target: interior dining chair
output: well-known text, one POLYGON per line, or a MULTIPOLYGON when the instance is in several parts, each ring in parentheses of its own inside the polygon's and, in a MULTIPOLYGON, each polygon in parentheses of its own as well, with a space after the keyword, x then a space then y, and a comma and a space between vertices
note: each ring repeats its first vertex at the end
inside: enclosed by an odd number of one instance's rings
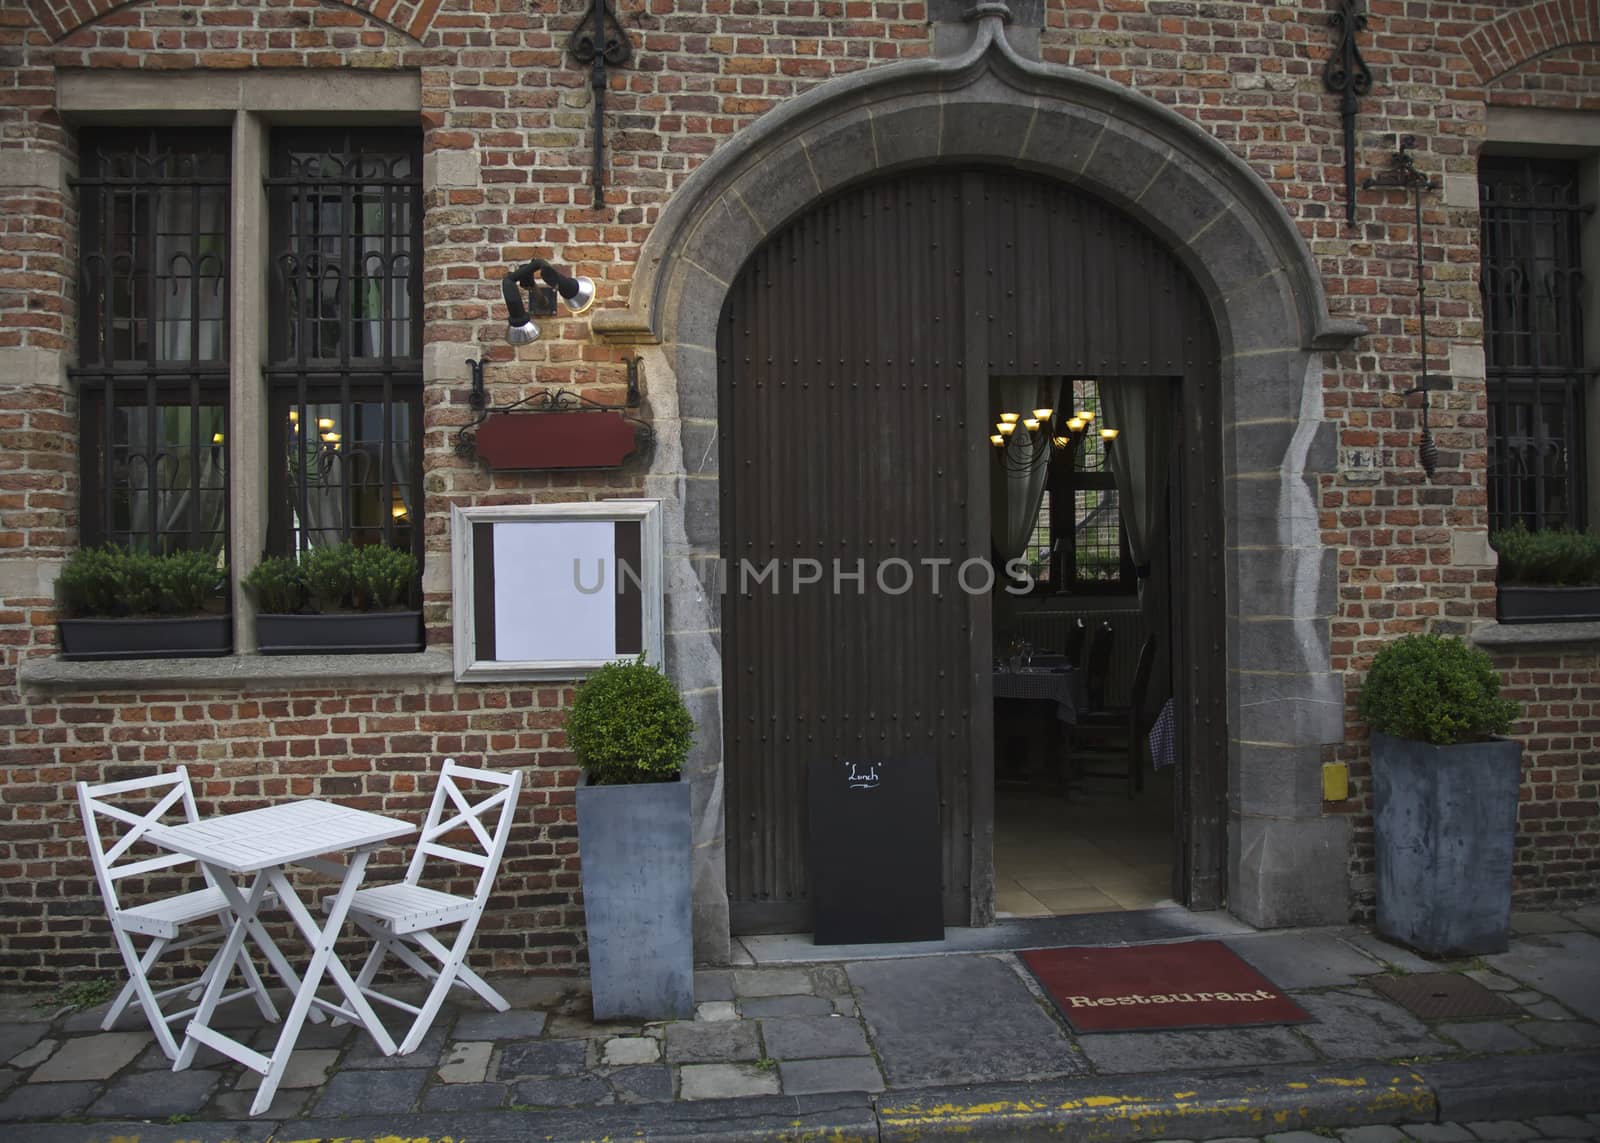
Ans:
POLYGON ((510 1004, 464 963, 504 854, 522 782, 520 769, 506 773, 466 767, 446 758, 416 849, 401 882, 357 891, 349 915, 376 942, 355 981, 368 998, 409 1013, 414 1017, 407 1034, 398 1041, 397 1054, 407 1054, 419 1047, 452 987, 462 987, 476 994, 497 1011, 506 1011, 510 1004), (433 984, 419 1007, 372 987, 379 968, 390 955, 433 984), (445 864, 477 870, 471 896, 445 892, 422 884, 425 868, 432 878, 437 867, 445 864), (454 938, 446 946, 432 930, 457 926, 454 938))
POLYGON ((1082 657, 1088 632, 1087 622, 1082 616, 1078 616, 1068 624, 1064 646, 1064 654, 1073 667, 1077 667, 1083 662, 1082 657))
MULTIPOLYGON (((197 980, 155 991, 148 977, 163 954, 225 937, 233 919, 224 894, 207 879, 207 887, 129 905, 123 903, 118 885, 129 878, 178 872, 181 866, 197 867, 194 859, 157 848, 145 836, 152 826, 197 821, 197 812, 187 769, 180 766, 173 772, 96 785, 79 781, 76 788, 93 870, 109 916, 113 937, 130 977, 102 1021, 101 1030, 110 1030, 130 1003, 142 1009, 161 1048, 169 1058, 176 1059, 180 1048, 170 1026, 196 1012, 196 1005, 169 1012, 162 1003, 181 992, 196 1000, 215 969, 214 961, 197 980), (150 939, 141 956, 134 938, 150 939), (204 931, 183 934, 205 921, 204 931)), ((262 981, 248 956, 239 958, 245 986, 223 996, 221 1003, 251 996, 264 1018, 275 1022, 279 1017, 262 981)), ((283 980, 294 981, 294 974, 258 923, 250 931, 283 980)))
POLYGON ((1104 706, 1111 654, 1114 648, 1115 632, 1109 621, 1103 621, 1093 629, 1089 637, 1089 643, 1085 658, 1084 672, 1085 678, 1085 693, 1091 710, 1098 710, 1104 706))
POLYGON ((1133 798, 1143 786, 1143 741, 1141 735, 1145 720, 1144 709, 1155 658, 1155 637, 1146 638, 1140 649, 1127 705, 1103 706, 1080 713, 1071 734, 1071 769, 1075 778, 1113 778, 1126 782, 1128 797, 1133 798))

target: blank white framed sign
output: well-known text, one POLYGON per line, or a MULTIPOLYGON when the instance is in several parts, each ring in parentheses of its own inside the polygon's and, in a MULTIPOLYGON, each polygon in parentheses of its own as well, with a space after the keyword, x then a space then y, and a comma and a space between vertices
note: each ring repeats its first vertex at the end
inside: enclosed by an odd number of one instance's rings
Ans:
POLYGON ((652 500, 612 500, 511 506, 453 507, 452 512, 452 589, 455 679, 459 681, 575 679, 608 662, 632 660, 642 654, 649 663, 662 664, 663 560, 660 501, 652 500))

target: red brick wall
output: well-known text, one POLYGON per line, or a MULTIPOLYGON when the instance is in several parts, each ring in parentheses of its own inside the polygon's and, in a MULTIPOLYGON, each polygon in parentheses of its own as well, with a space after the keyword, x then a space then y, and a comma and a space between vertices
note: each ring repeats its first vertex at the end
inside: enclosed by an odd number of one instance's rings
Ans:
MULTIPOLYGON (((568 0, 203 3, 33 0, 0 8, 0 160, 21 150, 71 151, 70 136, 53 112, 55 69, 417 68, 422 74, 426 149, 476 153, 481 185, 430 191, 426 206, 426 339, 461 344, 487 359, 491 400, 504 404, 548 384, 616 398, 627 351, 590 342, 586 323, 551 319, 541 342, 515 350, 502 342, 496 288, 503 269, 537 252, 597 279, 599 310, 625 301, 639 249, 666 200, 703 159, 768 110, 825 80, 931 51, 925 4, 855 0, 624 0, 618 6, 636 48, 607 91, 608 208, 590 207, 589 76, 564 51, 584 3, 568 0)), ((1332 313, 1364 322, 1371 334, 1325 362, 1325 411, 1343 446, 1380 448, 1388 464, 1378 486, 1322 477, 1322 539, 1341 553, 1332 668, 1349 673, 1349 693, 1382 640, 1413 629, 1458 630, 1493 613, 1493 570, 1451 567, 1451 532, 1484 529, 1484 385, 1467 379, 1433 401, 1441 469, 1430 484, 1416 467, 1417 408, 1399 394, 1413 383, 1418 349, 1411 210, 1402 194, 1361 191, 1356 225, 1344 222, 1342 138, 1336 99, 1321 86, 1331 35, 1323 5, 1049 0, 1042 55, 1131 86, 1188 117, 1246 161, 1277 194, 1317 257, 1332 313)), ((49 599, 0 599, 0 979, 42 980, 107 968, 109 949, 89 885, 69 783, 155 765, 190 764, 210 805, 313 789, 415 812, 431 787, 427 769, 445 754, 528 769, 530 813, 518 830, 479 954, 486 964, 560 970, 582 954, 570 799, 574 774, 557 726, 563 693, 554 688, 425 686, 284 693, 111 694, 57 699, 18 691, 17 663, 54 650, 49 599)), ((1374 4, 1361 43, 1375 82, 1359 116, 1358 179, 1386 167, 1398 133, 1417 135, 1417 165, 1431 176, 1472 174, 1487 102, 1600 108, 1594 45, 1559 47, 1595 35, 1589 1, 1425 3, 1374 4)), ((1517 893, 1524 904, 1593 899, 1600 891, 1595 854, 1594 725, 1594 657, 1568 656, 1557 670, 1520 657, 1509 667, 1527 693, 1529 770, 1517 893)), ((0 379, 0 556, 62 556, 76 540, 74 408, 68 395, 0 379)), ((0 188, 0 348, 65 349, 71 336, 70 205, 50 190, 0 188)), ((430 387, 425 422, 429 559, 446 559, 449 504, 602 496, 638 487, 638 469, 594 480, 490 472, 453 454, 454 432, 469 420, 465 375, 430 387)), ((1441 372, 1451 345, 1479 342, 1476 209, 1426 200, 1430 344, 1441 372)), ((1354 764, 1356 798, 1341 808, 1357 821, 1354 914, 1370 908, 1364 732, 1351 715, 1349 744, 1328 752, 1354 764)), ((447 598, 429 597, 430 643, 448 642, 447 598)))

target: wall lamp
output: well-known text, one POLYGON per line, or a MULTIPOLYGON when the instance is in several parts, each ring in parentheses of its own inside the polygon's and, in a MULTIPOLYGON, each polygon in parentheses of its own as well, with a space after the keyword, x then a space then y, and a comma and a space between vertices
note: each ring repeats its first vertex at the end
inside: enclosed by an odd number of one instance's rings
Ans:
POLYGON ((570 312, 577 315, 589 308, 595 297, 595 283, 588 277, 571 277, 541 259, 534 259, 503 277, 502 290, 508 314, 507 341, 513 345, 528 344, 538 339, 541 333, 529 316, 529 307, 524 301, 522 290, 528 290, 532 296, 536 287, 535 274, 559 295, 570 312))

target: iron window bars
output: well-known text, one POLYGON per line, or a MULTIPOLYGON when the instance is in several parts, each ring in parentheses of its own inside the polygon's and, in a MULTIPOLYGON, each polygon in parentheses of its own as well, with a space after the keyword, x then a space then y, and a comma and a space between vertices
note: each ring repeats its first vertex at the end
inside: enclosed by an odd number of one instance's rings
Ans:
POLYGON ((191 549, 225 552, 228 532, 228 297, 230 186, 229 132, 225 129, 120 129, 85 129, 80 136, 80 175, 74 180, 79 216, 78 302, 78 366, 71 371, 82 401, 80 536, 86 545, 112 541, 135 550, 162 552, 191 549))
POLYGON ((1577 163, 1548 159, 1485 156, 1480 159, 1481 267, 1489 405, 1489 488, 1491 529, 1504 528, 1521 519, 1530 529, 1585 526, 1585 387, 1588 376, 1584 362, 1580 225, 1585 206, 1580 202, 1577 163))
POLYGON ((268 188, 270 262, 269 383, 269 549, 282 555, 344 540, 398 546, 423 556, 421 456, 421 137, 411 129, 309 129, 275 132, 268 188))

